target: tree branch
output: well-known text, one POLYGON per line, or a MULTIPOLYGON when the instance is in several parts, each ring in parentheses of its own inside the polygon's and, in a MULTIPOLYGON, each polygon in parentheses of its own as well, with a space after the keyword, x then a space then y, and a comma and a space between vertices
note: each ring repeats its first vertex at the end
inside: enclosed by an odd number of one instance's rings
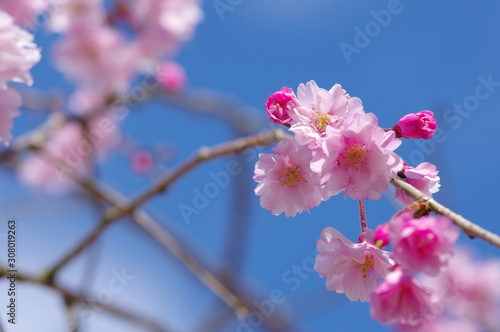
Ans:
POLYGON ((416 201, 425 201, 432 211, 438 214, 445 215, 449 217, 457 227, 458 227, 467 235, 472 238, 480 238, 496 247, 500 248, 500 236, 482 228, 446 207, 426 195, 422 192, 403 180, 398 178, 393 178, 390 182, 396 189, 402 191, 416 201))
MULTIPOLYGON (((60 285, 48 282, 45 280, 17 272, 16 275, 16 280, 41 284, 53 289, 61 294, 67 302, 80 303, 97 308, 109 314, 125 319, 134 324, 142 326, 154 332, 165 332, 169 331, 156 323, 120 308, 105 304, 93 299, 89 296, 81 294, 77 294, 60 285)), ((6 268, 0 264, 0 277, 4 277, 8 275, 6 268)))

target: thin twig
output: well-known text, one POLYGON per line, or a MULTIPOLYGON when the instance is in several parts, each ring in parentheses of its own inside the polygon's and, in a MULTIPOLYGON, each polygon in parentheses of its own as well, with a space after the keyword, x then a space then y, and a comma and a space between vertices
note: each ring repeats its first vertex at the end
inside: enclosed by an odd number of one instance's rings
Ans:
MULTIPOLYGON (((57 284, 49 283, 42 279, 17 272, 16 275, 16 280, 20 281, 36 283, 42 284, 55 290, 63 296, 65 300, 71 303, 81 303, 100 310, 107 313, 127 320, 132 323, 142 326, 154 332, 165 332, 169 331, 158 324, 136 314, 117 307, 102 303, 87 295, 81 294, 77 294, 57 284)), ((0 265, 0 277, 4 277, 8 275, 8 273, 5 267, 0 265)))
POLYGON ((158 225, 143 212, 135 210, 148 199, 165 190, 172 183, 194 167, 208 160, 232 153, 237 153, 258 145, 267 145, 282 138, 284 135, 281 130, 239 139, 210 148, 202 148, 196 155, 180 165, 175 171, 162 178, 157 184, 133 201, 127 204, 115 194, 110 194, 98 188, 89 181, 78 181, 82 186, 96 196, 114 205, 105 211, 97 227, 70 252, 58 262, 43 276, 43 280, 52 281, 55 273, 95 241, 107 226, 113 221, 125 215, 133 213, 134 220, 152 236, 177 257, 205 284, 229 306, 234 310, 239 317, 244 317, 248 314, 248 310, 239 298, 235 295, 216 278, 191 257, 175 239, 158 225))
POLYGON ((367 231, 367 221, 366 217, 365 206, 364 201, 360 199, 359 201, 358 199, 360 217, 361 231, 363 233, 367 231))
POLYGON ((416 201, 425 201, 432 211, 438 214, 445 215, 449 217, 457 227, 458 227, 467 235, 472 238, 480 238, 496 247, 500 248, 500 236, 489 231, 477 225, 458 214, 429 197, 422 192, 403 180, 394 177, 390 182, 393 186, 400 190, 401 190, 416 201))

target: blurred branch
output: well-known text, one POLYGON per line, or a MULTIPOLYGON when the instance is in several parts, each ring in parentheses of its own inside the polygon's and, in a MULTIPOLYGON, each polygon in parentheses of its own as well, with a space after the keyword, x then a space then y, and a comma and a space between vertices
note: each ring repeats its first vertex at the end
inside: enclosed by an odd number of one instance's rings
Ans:
POLYGON ((41 279, 51 283, 54 276, 58 271, 87 247, 92 244, 109 224, 123 216, 131 213, 135 222, 164 247, 184 263, 192 273, 196 275, 199 279, 231 308, 241 318, 246 317, 251 310, 252 306, 249 301, 243 300, 232 292, 196 260, 177 240, 146 213, 136 209, 150 198, 166 190, 170 184, 196 166, 208 160, 221 156, 233 153, 240 153, 246 149, 259 145, 267 145, 286 137, 280 129, 276 131, 242 138, 210 148, 201 148, 197 154, 183 163, 174 171, 161 179, 151 188, 134 200, 127 204, 123 203, 125 199, 119 195, 105 191, 95 185, 94 181, 83 181, 76 179, 82 186, 98 197, 114 205, 105 211, 98 226, 70 252, 51 268, 41 279))
POLYGON ((459 228, 468 236, 472 238, 480 238, 496 247, 500 248, 500 236, 484 229, 444 206, 403 180, 398 178, 391 179, 391 184, 398 189, 402 191, 416 201, 424 201, 434 213, 448 216, 453 222, 459 228))
MULTIPOLYGON (((147 319, 139 316, 133 313, 120 308, 105 304, 91 298, 90 296, 82 294, 77 294, 60 285, 48 282, 45 280, 17 272, 16 275, 16 280, 42 284, 53 289, 61 294, 67 303, 81 303, 101 310, 109 314, 125 319, 134 324, 142 326, 154 332, 164 332, 171 331, 162 327, 158 324, 147 319)), ((0 277, 7 277, 9 274, 4 266, 0 265, 0 277)))

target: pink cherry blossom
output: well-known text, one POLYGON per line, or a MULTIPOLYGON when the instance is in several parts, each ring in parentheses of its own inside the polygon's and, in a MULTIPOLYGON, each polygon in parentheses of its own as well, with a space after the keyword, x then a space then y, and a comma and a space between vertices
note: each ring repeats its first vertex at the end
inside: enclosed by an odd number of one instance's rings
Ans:
POLYGON ((286 87, 282 87, 280 91, 276 92, 269 96, 265 104, 266 110, 271 122, 277 124, 284 124, 288 123, 292 120, 289 114, 292 108, 298 107, 298 101, 292 89, 286 87))
POLYGON ((192 38, 193 32, 196 26, 203 18, 199 0, 143 0, 134 2, 130 12, 133 15, 132 20, 137 33, 137 49, 141 51, 143 57, 155 59, 165 53, 170 54, 174 53, 177 49, 180 43, 188 41, 192 38))
MULTIPOLYGON (((450 318, 442 318, 435 321, 425 324, 423 328, 416 330, 419 332, 484 332, 480 325, 473 322, 469 320, 458 318, 454 320, 450 318)), ((400 328, 397 330, 403 331, 407 331, 406 329, 400 328)))
POLYGON ((12 138, 12 134, 10 132, 13 126, 13 118, 19 115, 19 109, 22 103, 21 98, 18 92, 12 88, 8 88, 4 90, 0 88, 0 140, 5 144, 3 145, 8 145, 12 138))
POLYGON ((258 184, 255 190, 256 195, 260 196, 261 206, 276 215, 284 212, 286 216, 295 216, 297 212, 309 211, 309 209, 319 205, 321 201, 327 198, 324 194, 323 187, 319 185, 319 178, 317 174, 311 171, 309 165, 313 153, 306 148, 300 146, 292 139, 283 139, 276 147, 272 149, 276 154, 265 154, 261 153, 255 167, 255 172, 254 179, 258 184))
POLYGON ((427 110, 416 113, 411 113, 401 118, 398 122, 399 123, 392 128, 396 133, 396 137, 404 137, 410 139, 420 139, 418 138, 428 139, 432 138, 437 127, 437 122, 434 116, 433 112, 427 110))
POLYGON ((91 88, 107 92, 122 92, 127 88, 130 80, 135 70, 137 57, 133 48, 129 47, 123 38, 117 31, 104 26, 92 25, 83 25, 72 28, 69 32, 54 48, 54 53, 55 65, 65 74, 70 78, 83 85, 87 88, 91 88))
POLYGON ((53 0, 15 0, 17 1, 9 0, 0 0, 0 8, 6 12, 13 17, 16 23, 22 26, 30 28, 34 26, 36 22, 37 15, 47 8, 48 2, 53 0))
POLYGON ((496 327, 500 326, 500 290, 498 286, 500 283, 500 260, 496 259, 484 260, 480 260, 475 257, 472 252, 464 248, 458 248, 449 263, 447 268, 435 278, 427 278, 425 281, 431 285, 436 291, 440 293, 446 305, 448 315, 453 315, 457 317, 481 324, 485 331, 493 331, 496 327))
POLYGON ((322 276, 327 278, 326 286, 328 290, 344 293, 352 301, 360 300, 362 302, 368 301, 369 293, 374 290, 381 279, 387 274, 394 263, 389 257, 387 252, 381 250, 375 246, 364 241, 360 243, 354 243, 349 240, 338 231, 330 227, 326 227, 321 234, 321 239, 317 241, 317 250, 320 252, 316 258, 315 269, 322 276))
POLYGON ((149 151, 145 150, 141 150, 134 152, 132 155, 131 162, 132 170, 137 173, 140 174, 145 174, 151 171, 152 167, 153 167, 154 161, 152 154, 149 151))
POLYGON ((156 79, 160 85, 164 90, 168 92, 177 94, 182 92, 185 88, 187 79, 186 74, 182 66, 175 62, 166 62, 159 65, 156 74, 156 79))
MULTIPOLYGON (((440 178, 437 174, 440 173, 436 170, 436 166, 432 164, 427 162, 423 162, 416 167, 415 168, 407 166, 403 167, 403 172, 405 176, 404 180, 427 195, 427 196, 432 197, 432 194, 439 191, 440 183, 439 184, 440 178)), ((395 196, 396 202, 402 205, 409 205, 413 203, 413 199, 399 190, 395 190, 395 196)))
POLYGON ((12 17, 6 13, 0 10, 0 58, 2 59, 0 69, 0 89, 6 89, 6 83, 10 81, 21 82, 30 85, 34 82, 29 71, 41 58, 40 52, 33 40, 34 38, 32 34, 16 26, 12 17))
POLYGON ((397 261, 407 270, 412 273, 417 273, 421 272, 431 275, 436 275, 445 268, 454 251, 454 243, 458 239, 459 233, 457 229, 453 224, 449 217, 430 215, 415 219, 412 211, 402 211, 394 216, 389 222, 391 234, 391 242, 393 246, 394 256, 393 258, 397 261))
POLYGON ((318 87, 314 81, 309 81, 308 83, 299 85, 297 95, 300 106, 292 109, 289 114, 295 123, 290 129, 295 135, 296 141, 301 145, 306 145, 312 149, 319 143, 318 139, 326 136, 326 129, 330 127, 335 127, 341 118, 349 114, 364 113, 360 98, 351 98, 341 86, 340 84, 335 84, 329 91, 318 87))
POLYGON ((380 225, 376 228, 375 233, 373 237, 373 242, 378 248, 382 249, 386 247, 390 242, 390 229, 388 223, 383 223, 385 224, 380 225))
POLYGON ((87 26, 102 26, 105 22, 106 16, 106 12, 103 6, 103 0, 67 0, 63 1, 57 0, 51 0, 53 4, 51 8, 49 24, 50 28, 54 31, 62 33, 76 27, 87 26))
POLYGON ((396 269, 385 276, 385 280, 370 294, 370 301, 371 305, 370 310, 371 315, 377 320, 385 324, 392 323, 397 323, 409 326, 420 326, 434 319, 438 313, 439 307, 438 305, 439 299, 438 295, 430 288, 426 286, 411 275, 404 273, 402 269, 396 269))
POLYGON ((73 177, 84 177, 90 173, 95 159, 101 159, 113 148, 119 143, 120 137, 112 115, 94 117, 88 124, 88 131, 84 130, 81 124, 77 122, 68 122, 62 127, 48 140, 43 149, 48 156, 41 153, 36 153, 29 156, 22 161, 18 169, 21 180, 28 186, 42 189, 51 192, 64 192, 74 187, 73 177))
POLYGON ((356 114, 342 120, 338 128, 327 128, 326 137, 323 141, 321 147, 313 156, 311 166, 313 170, 322 174, 322 180, 329 195, 336 195, 345 189, 345 195, 355 199, 365 199, 378 200, 387 189, 390 179, 396 176, 397 171, 401 170, 403 163, 400 157, 393 152, 400 144, 400 140, 394 138, 394 132, 384 130, 378 126, 378 119, 371 113, 366 114, 356 114))

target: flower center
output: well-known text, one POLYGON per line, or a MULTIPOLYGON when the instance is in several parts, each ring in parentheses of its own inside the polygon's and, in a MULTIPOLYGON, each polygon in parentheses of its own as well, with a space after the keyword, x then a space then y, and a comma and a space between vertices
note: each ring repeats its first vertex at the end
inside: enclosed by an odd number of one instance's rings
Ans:
POLYGON ((326 126, 330 124, 330 115, 326 113, 323 113, 319 111, 315 111, 316 115, 312 118, 311 123, 316 129, 317 131, 323 133, 326 127, 326 126))
MULTIPOLYGON (((365 144, 354 144, 344 149, 344 151, 340 154, 340 158, 344 166, 351 167, 351 166, 358 170, 367 163, 367 153, 365 144)), ((340 164, 340 159, 339 161, 340 164)))
POLYGON ((281 163, 282 170, 278 171, 279 178, 278 178, 281 183, 281 185, 286 186, 292 188, 299 184, 303 182, 307 184, 307 180, 304 177, 300 166, 298 165, 281 163))
POLYGON ((355 262, 354 267, 361 270, 363 274, 362 276, 364 280, 365 278, 366 280, 367 276, 368 269, 373 268, 374 268, 374 260, 372 255, 368 255, 367 257, 366 255, 365 262, 363 263, 356 263, 355 262))

